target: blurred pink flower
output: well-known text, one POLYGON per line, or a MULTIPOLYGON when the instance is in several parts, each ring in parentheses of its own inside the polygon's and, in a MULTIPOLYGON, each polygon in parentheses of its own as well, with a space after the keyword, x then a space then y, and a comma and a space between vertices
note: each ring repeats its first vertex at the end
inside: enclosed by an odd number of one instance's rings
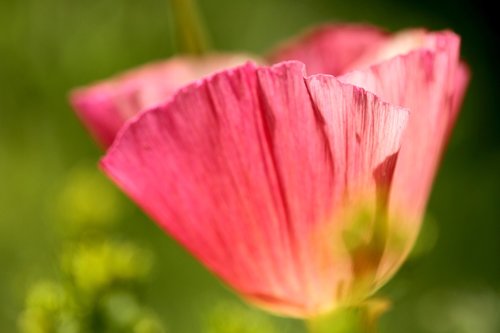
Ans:
POLYGON ((105 145, 112 142, 118 128, 125 124, 100 164, 107 174, 162 227, 211 270, 249 301, 281 314, 303 317, 316 315, 367 297, 392 276, 407 255, 416 238, 442 150, 456 117, 468 79, 468 71, 459 61, 459 36, 447 31, 432 33, 415 29, 391 35, 370 26, 322 26, 280 47, 267 58, 274 66, 260 66, 251 62, 207 76, 181 88, 184 83, 196 76, 164 73, 154 67, 117 80, 80 91, 74 95, 74 104, 85 123, 105 145), (138 102, 136 96, 148 95, 153 90, 154 99, 138 102))
POLYGON ((165 101, 183 86, 218 70, 242 64, 249 59, 249 56, 236 54, 213 54, 208 56, 201 57, 189 56, 177 57, 164 61, 148 64, 115 77, 87 87, 77 89, 71 93, 71 102, 81 120, 99 143, 106 148, 111 145, 116 135, 128 119, 145 110, 165 101))

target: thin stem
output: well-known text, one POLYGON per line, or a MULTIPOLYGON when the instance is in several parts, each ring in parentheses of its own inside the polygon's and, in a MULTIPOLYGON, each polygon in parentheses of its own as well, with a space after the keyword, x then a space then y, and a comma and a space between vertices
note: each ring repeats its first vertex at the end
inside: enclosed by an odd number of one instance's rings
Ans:
POLYGON ((378 319, 389 307, 388 301, 384 300, 370 300, 356 307, 342 308, 326 315, 310 318, 306 323, 307 328, 309 333, 378 333, 378 319))
POLYGON ((203 25, 195 0, 169 0, 172 16, 172 28, 175 44, 179 52, 197 55, 200 55, 206 52, 208 48, 208 44, 206 30, 203 25))

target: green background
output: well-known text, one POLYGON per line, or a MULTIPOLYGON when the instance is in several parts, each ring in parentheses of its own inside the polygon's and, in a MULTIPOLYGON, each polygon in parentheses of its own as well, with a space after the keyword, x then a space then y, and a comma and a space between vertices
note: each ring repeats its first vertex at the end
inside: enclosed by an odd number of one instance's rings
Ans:
MULTIPOLYGON (((398 274, 379 294, 393 298, 393 308, 383 319, 383 332, 490 333, 500 332, 500 208, 500 114, 497 89, 498 68, 495 57, 496 32, 486 9, 476 3, 444 0, 399 1, 395 0, 358 1, 322 0, 206 0, 199 3, 214 44, 219 50, 245 50, 262 54, 276 43, 314 24, 330 21, 368 22, 393 30, 416 26, 438 29, 451 28, 463 37, 463 57, 470 67, 473 76, 463 109, 451 139, 435 184, 428 211, 429 217, 423 232, 420 251, 407 262, 398 274)), ((174 52, 170 38, 167 0, 0 0, 0 332, 13 332, 24 301, 24 294, 31 284, 41 278, 58 276, 58 259, 65 236, 54 217, 58 194, 72 171, 82 165, 93 166, 102 154, 75 117, 67 102, 67 94, 70 89, 111 75, 146 62, 171 56, 174 52)), ((145 302, 157 312, 171 332, 202 332, 204 313, 222 300, 239 301, 198 263, 161 231, 125 198, 120 196, 122 225, 113 237, 131 240, 151 250, 156 258, 155 268, 146 287, 145 302)), ((302 327, 293 320, 278 320, 281 332, 300 332, 302 327)))

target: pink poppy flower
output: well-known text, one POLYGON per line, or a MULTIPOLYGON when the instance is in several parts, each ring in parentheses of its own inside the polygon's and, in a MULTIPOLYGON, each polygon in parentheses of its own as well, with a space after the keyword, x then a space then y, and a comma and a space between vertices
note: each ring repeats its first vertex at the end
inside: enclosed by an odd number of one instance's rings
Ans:
MULTIPOLYGON (((251 62, 213 74, 155 99, 153 109, 135 105, 131 113, 140 114, 127 122, 101 162, 103 170, 165 230, 224 281, 250 302, 284 315, 304 317, 317 315, 366 298, 392 276, 407 255, 417 235, 442 150, 455 120, 468 79, 468 72, 459 60, 459 37, 448 31, 431 33, 423 30, 413 30, 391 35, 372 27, 348 26, 323 26, 279 47, 269 58, 274 66, 260 66, 251 62)), ((116 97, 102 94, 99 85, 95 92, 98 103, 85 92, 76 98, 80 114, 99 138, 100 118, 107 119, 110 109, 116 110, 116 97)), ((154 74, 136 85, 138 91, 152 87, 161 91, 172 82, 170 76, 159 77, 154 74)), ((117 127, 105 136, 110 143, 117 127)))

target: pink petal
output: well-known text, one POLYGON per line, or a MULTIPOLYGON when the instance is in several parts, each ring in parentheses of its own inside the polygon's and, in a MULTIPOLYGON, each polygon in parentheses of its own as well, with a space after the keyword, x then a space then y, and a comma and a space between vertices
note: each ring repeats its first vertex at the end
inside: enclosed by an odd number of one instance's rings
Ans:
POLYGON ((77 113, 86 126, 98 142, 105 148, 111 145, 117 133, 126 121, 141 111, 147 109, 165 101, 181 87, 195 80, 221 69, 241 64, 250 57, 242 55, 212 55, 201 58, 189 57, 180 57, 161 62, 149 64, 127 72, 111 79, 74 91, 71 96, 71 102, 77 113))
POLYGON ((331 74, 336 76, 344 73, 349 69, 361 58, 365 58, 375 52, 385 41, 389 39, 389 35, 377 28, 369 26, 357 25, 325 25, 308 32, 296 39, 288 42, 277 48, 269 57, 270 61, 274 63, 286 60, 298 60, 304 63, 309 74, 323 73, 324 74, 331 74))
MULTIPOLYGON (((373 66, 365 70, 348 73, 339 79, 344 82, 358 85, 376 94, 388 102, 408 108, 411 114, 408 128, 402 142, 389 199, 389 214, 392 218, 392 243, 401 243, 401 238, 406 239, 399 248, 391 250, 389 245, 384 264, 379 273, 386 279, 394 272, 409 251, 417 235, 436 171, 446 140, 455 120, 464 91, 468 81, 468 72, 464 66, 459 64, 459 37, 452 33, 446 32, 430 33, 423 36, 416 34, 415 45, 420 45, 416 50, 405 55, 397 57, 373 66)), ((391 48, 390 42, 385 47, 391 48)))
POLYGON ((388 35, 383 42, 379 43, 357 58, 347 67, 345 67, 343 74, 347 73, 353 70, 357 70, 366 69, 371 66, 401 55, 408 53, 416 49, 422 48, 425 42, 428 33, 422 29, 411 29, 395 33, 397 34, 388 35))
POLYGON ((330 310, 345 297, 341 286, 348 287, 353 274, 349 255, 344 248, 340 231, 347 222, 338 218, 344 209, 353 207, 361 199, 375 209, 378 187, 389 187, 394 166, 393 159, 399 148, 399 143, 408 115, 401 109, 381 102, 373 95, 350 85, 343 84, 332 76, 320 75, 305 78, 304 65, 297 62, 285 62, 270 68, 250 64, 216 74, 181 90, 170 102, 146 112, 127 124, 102 161, 102 166, 106 173, 169 233, 213 271, 250 301, 283 314, 303 316, 330 310), (339 241, 333 246, 339 250, 331 252, 332 241, 339 241))

